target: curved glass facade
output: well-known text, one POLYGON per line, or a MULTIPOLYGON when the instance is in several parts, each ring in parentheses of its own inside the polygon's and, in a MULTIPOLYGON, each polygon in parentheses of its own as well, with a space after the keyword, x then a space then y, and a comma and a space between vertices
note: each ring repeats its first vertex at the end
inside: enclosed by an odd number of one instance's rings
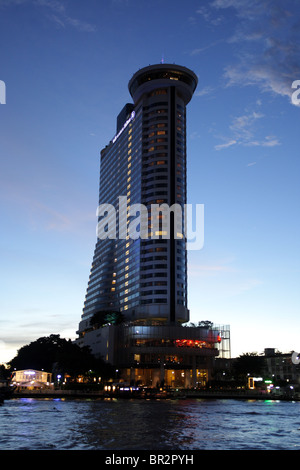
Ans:
POLYGON ((89 320, 100 311, 112 311, 125 312, 139 304, 140 243, 139 239, 133 240, 128 237, 120 238, 121 227, 120 212, 120 197, 126 198, 127 204, 126 210, 132 204, 139 203, 141 199, 141 148, 142 110, 138 109, 132 120, 114 142, 112 142, 101 152, 99 204, 110 204, 115 208, 116 234, 114 238, 97 239, 82 317, 82 324, 83 330, 89 327, 89 320))

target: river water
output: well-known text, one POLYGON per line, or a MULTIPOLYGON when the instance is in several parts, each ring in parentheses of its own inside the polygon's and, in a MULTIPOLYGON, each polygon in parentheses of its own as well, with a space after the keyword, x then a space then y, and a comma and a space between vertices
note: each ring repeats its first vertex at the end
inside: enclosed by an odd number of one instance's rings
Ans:
POLYGON ((160 450, 178 451, 191 450, 300 450, 300 402, 289 402, 266 400, 224 400, 220 399, 134 400, 120 399, 94 400, 37 399, 19 398, 5 401, 0 408, 0 450, 160 450))

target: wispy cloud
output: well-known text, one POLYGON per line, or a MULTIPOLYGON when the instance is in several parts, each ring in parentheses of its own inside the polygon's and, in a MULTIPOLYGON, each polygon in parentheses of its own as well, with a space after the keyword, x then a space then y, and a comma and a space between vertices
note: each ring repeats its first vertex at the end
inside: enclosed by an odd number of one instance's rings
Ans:
POLYGON ((218 16, 216 17, 209 7, 210 6, 203 6, 199 8, 198 8, 196 12, 197 15, 199 15, 204 18, 204 20, 214 26, 216 26, 220 24, 223 20, 222 16, 218 16))
POLYGON ((205 86, 205 87, 195 93, 196 96, 203 96, 211 94, 213 91, 214 90, 213 87, 209 86, 205 86))
POLYGON ((199 47, 201 48, 196 48, 191 51, 190 55, 197 55, 205 51, 214 47, 223 42, 224 42, 221 38, 220 40, 214 41, 209 44, 205 46, 199 47))
POLYGON ((218 295, 228 298, 245 294, 248 292, 258 288, 263 285, 263 280, 253 276, 249 273, 238 267, 234 259, 228 259, 226 260, 217 260, 215 263, 203 264, 195 262, 188 263, 188 274, 191 281, 195 286, 199 281, 199 290, 204 289, 206 293, 211 289, 213 294, 218 293, 218 295))
POLYGON ((231 147, 233 145, 237 144, 237 141, 232 139, 222 144, 219 144, 215 145, 215 149, 217 150, 221 150, 225 148, 231 147))
POLYGON ((235 145, 251 146, 274 147, 281 144, 276 136, 268 135, 260 139, 255 138, 256 130, 256 121, 263 118, 264 114, 254 111, 241 115, 233 118, 229 130, 231 134, 229 137, 219 137, 225 142, 220 144, 215 145, 215 150, 221 150, 235 145))
POLYGON ((227 263, 209 264, 198 264, 191 262, 188 266, 188 271, 190 276, 195 277, 201 276, 216 275, 221 273, 225 273, 234 272, 235 270, 234 268, 227 263))
POLYGON ((26 225, 33 231, 68 233, 84 233, 86 227, 93 223, 95 224, 95 234, 97 221, 96 212, 86 211, 84 207, 78 208, 67 201, 63 204, 56 201, 54 195, 61 189, 57 188, 53 188, 51 195, 41 187, 32 187, 29 182, 15 183, 7 181, 3 178, 1 181, 0 201, 5 203, 6 207, 12 210, 21 210, 22 216, 26 221, 26 225))
POLYGON ((65 25, 67 26, 69 25, 80 31, 85 32, 94 32, 96 29, 95 25, 93 25, 91 24, 78 19, 67 16, 64 17, 66 18, 62 19, 65 21, 65 25))
POLYGON ((7 7, 15 5, 22 5, 26 4, 34 6, 42 9, 47 18, 55 24, 59 28, 64 28, 71 27, 83 32, 94 32, 96 29, 95 25, 84 21, 81 19, 70 16, 65 6, 61 1, 55 0, 0 0, 0 7, 7 7))
POLYGON ((255 121, 263 117, 263 114, 255 112, 250 113, 242 115, 234 118, 232 124, 230 125, 230 129, 232 130, 239 140, 247 141, 251 138, 252 134, 252 127, 255 121))
POLYGON ((274 147, 280 145, 281 145, 279 141, 276 137, 272 136, 266 136, 264 140, 260 141, 253 140, 246 143, 244 144, 247 146, 255 146, 270 147, 274 147))
MULTIPOLYGON (((223 22, 226 13, 230 13, 232 18, 236 18, 236 25, 232 32, 227 40, 228 44, 239 45, 234 51, 234 61, 226 66, 224 73, 227 86, 258 86, 261 91, 288 97, 292 103, 291 97, 293 92, 291 87, 293 81, 300 78, 300 35, 299 4, 298 0, 273 1, 267 0, 213 0, 195 11, 208 23, 215 26, 223 22)), ((197 54, 206 48, 193 49, 192 54, 197 54)))
POLYGON ((264 0, 215 0, 210 3, 211 11, 214 10, 218 16, 221 10, 232 9, 239 21, 235 31, 228 42, 239 42, 239 51, 236 55, 236 63, 228 65, 225 72, 228 86, 237 85, 241 86, 250 85, 258 85, 263 92, 270 92, 291 98, 292 92, 291 86, 293 81, 300 77, 300 65, 299 61, 300 49, 300 38, 299 15, 294 13, 299 11, 299 3, 294 0, 287 0, 283 2, 264 0))

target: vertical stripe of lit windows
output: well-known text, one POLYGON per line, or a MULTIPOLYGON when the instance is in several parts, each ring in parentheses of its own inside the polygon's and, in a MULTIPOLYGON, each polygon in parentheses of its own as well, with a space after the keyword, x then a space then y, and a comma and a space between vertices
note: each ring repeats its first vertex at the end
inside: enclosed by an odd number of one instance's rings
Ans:
MULTIPOLYGON (((128 134, 127 158, 127 194, 126 192, 127 200, 127 227, 128 229, 129 222, 128 218, 128 214, 131 198, 130 199, 131 193, 131 168, 132 162, 131 164, 132 154, 131 156, 132 150, 132 143, 131 141, 132 137, 131 132, 132 134, 132 124, 131 122, 128 134)), ((129 260, 130 248, 130 244, 131 243, 127 242, 125 247, 126 251, 126 255, 127 257, 125 260, 125 273, 126 271, 125 278, 128 274, 127 272, 129 269, 129 260)), ((124 310, 128 310, 128 297, 126 297, 125 300, 124 310)), ((127 241, 129 238, 127 234, 126 239, 127 241)))

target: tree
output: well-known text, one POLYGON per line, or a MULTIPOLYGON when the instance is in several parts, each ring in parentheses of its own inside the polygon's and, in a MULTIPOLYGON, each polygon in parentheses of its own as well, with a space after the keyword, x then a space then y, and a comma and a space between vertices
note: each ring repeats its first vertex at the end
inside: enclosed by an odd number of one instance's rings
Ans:
POLYGON ((124 321, 124 317, 123 314, 118 311, 97 311, 90 320, 90 326, 95 326, 96 328, 100 328, 105 325, 110 324, 118 325, 124 321))
POLYGON ((264 363, 264 358, 256 353, 245 353, 238 357, 235 361, 233 366, 236 377, 241 377, 246 378, 249 373, 251 377, 252 376, 258 376, 262 374, 264 363))
POLYGON ((0 379, 5 379, 3 380, 9 379, 10 375, 10 373, 9 369, 7 369, 2 363, 0 366, 0 379))
POLYGON ((20 370, 29 368, 37 370, 44 370, 52 373, 54 366, 56 371, 59 371, 62 375, 67 373, 72 377, 88 374, 91 369, 103 377, 109 377, 111 374, 111 369, 109 365, 105 364, 103 360, 95 358, 91 353, 88 347, 81 348, 70 340, 63 339, 58 335, 51 335, 47 337, 42 337, 31 343, 20 348, 16 357, 9 362, 10 368, 20 370))
POLYGON ((48 337, 42 337, 31 343, 22 347, 18 351, 17 356, 10 361, 9 363, 12 368, 19 369, 23 369, 30 368, 38 370, 44 369, 51 372, 53 364, 57 361, 57 356, 60 349, 62 349, 66 341, 61 339, 59 335, 51 335, 48 337))
POLYGON ((198 322, 198 327, 202 327, 211 328, 213 327, 213 322, 206 320, 208 321, 202 321, 198 322))

